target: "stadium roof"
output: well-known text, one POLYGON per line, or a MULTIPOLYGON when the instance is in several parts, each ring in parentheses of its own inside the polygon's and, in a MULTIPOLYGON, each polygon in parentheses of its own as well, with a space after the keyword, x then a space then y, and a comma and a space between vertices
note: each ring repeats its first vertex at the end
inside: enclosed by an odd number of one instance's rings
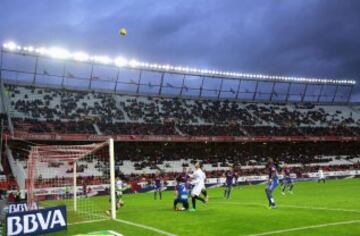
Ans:
POLYGON ((116 66, 117 67, 129 68, 160 72, 198 76, 214 77, 232 79, 241 79, 259 81, 268 81, 285 82, 289 83, 294 82, 308 84, 323 84, 346 85, 355 85, 357 81, 353 80, 328 78, 317 78, 284 76, 280 76, 257 74, 242 73, 238 72, 214 70, 212 69, 203 69, 184 66, 175 66, 167 64, 160 64, 144 62, 132 59, 132 60, 122 57, 112 58, 104 55, 98 56, 91 55, 85 52, 77 51, 73 52, 59 47, 45 47, 23 46, 19 45, 14 42, 8 42, 3 44, 3 49, 14 52, 17 52, 23 54, 35 55, 60 59, 65 60, 69 60, 99 64, 116 66))

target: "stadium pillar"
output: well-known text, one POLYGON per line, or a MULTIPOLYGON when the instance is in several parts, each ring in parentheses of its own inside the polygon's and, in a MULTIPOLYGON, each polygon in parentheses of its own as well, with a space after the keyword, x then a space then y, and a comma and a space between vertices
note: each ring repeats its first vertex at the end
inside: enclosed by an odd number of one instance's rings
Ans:
POLYGON ((202 94, 204 82, 205 77, 202 77, 202 82, 200 87, 199 96, 200 97, 202 97, 202 94))
POLYGON ((305 89, 304 87, 303 93, 301 99, 301 103, 305 102, 304 101, 304 97, 305 98, 308 86, 308 84, 305 84, 305 89))
POLYGON ((91 65, 91 70, 89 84, 88 89, 91 89, 92 82, 93 76, 94 64, 91 65))
POLYGON ((62 77, 61 86, 63 89, 65 80, 66 72, 66 63, 64 60, 63 69, 63 73, 62 77))
POLYGON ((180 96, 182 96, 184 87, 185 85, 185 80, 186 76, 184 75, 183 77, 182 84, 180 92, 180 96))
POLYGON ((136 93, 138 96, 140 89, 141 79, 142 75, 142 71, 139 72, 139 77, 137 87, 136 93))
POLYGON ((33 77, 33 86, 35 84, 36 80, 37 73, 38 67, 38 62, 39 58, 40 57, 36 56, 35 63, 35 65, 33 77))
POLYGON ((351 99, 353 90, 353 85, 352 87, 351 85, 350 90, 347 100, 348 105, 349 104, 351 99))
POLYGON ((254 92, 252 100, 255 101, 257 94, 259 81, 256 81, 255 91, 254 92))
POLYGON ((0 136, 1 134, 0 141, 0 163, 2 163, 2 158, 3 142, 3 133, 4 123, 2 118, 1 120, 1 129, 0 133, 1 132, 0 136))
POLYGON ((274 80, 272 87, 270 98, 270 103, 272 101, 274 93, 275 86, 276 82, 274 80))
POLYGON ((220 99, 221 94, 223 86, 223 80, 224 80, 222 77, 219 90, 217 98, 220 99))
POLYGON ((164 77, 165 73, 162 73, 161 76, 160 85, 158 95, 161 95, 162 91, 163 84, 164 80, 164 77))
POLYGON ((324 85, 323 83, 321 86, 321 87, 319 95, 317 99, 317 103, 319 103, 322 96, 324 85))
POLYGON ((115 93, 117 90, 118 80, 119 78, 120 70, 118 67, 117 72, 115 85, 114 90, 115 93))
POLYGON ((2 69, 3 65, 3 49, 1 49, 0 58, 0 80, 2 80, 2 71, 3 67, 2 69))
POLYGON ((238 87, 237 85, 237 90, 236 94, 235 99, 238 99, 239 98, 239 94, 242 80, 239 80, 238 87))
POLYGON ((3 64, 3 54, 4 52, 2 48, 1 47, 0 62, 0 86, 1 84, 0 89, 0 95, 2 102, 1 100, 2 107, 1 107, 4 113, 5 109, 4 98, 6 96, 2 93, 4 92, 3 87, 3 80, 2 76, 3 64))
POLYGON ((332 104, 334 104, 337 94, 338 88, 339 85, 336 85, 336 86, 333 98, 332 99, 332 104))
POLYGON ((289 83, 286 95, 285 102, 288 102, 290 94, 292 83, 289 83))

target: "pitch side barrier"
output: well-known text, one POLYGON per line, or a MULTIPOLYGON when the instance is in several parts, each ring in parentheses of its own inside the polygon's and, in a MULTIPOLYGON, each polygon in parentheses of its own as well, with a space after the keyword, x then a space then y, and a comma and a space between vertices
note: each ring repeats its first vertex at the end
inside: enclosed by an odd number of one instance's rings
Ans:
POLYGON ((323 142, 330 141, 328 142, 341 141, 360 141, 360 136, 192 136, 170 135, 113 135, 115 136, 107 135, 98 135, 76 134, 57 134, 45 133, 41 134, 35 133, 30 133, 14 132, 16 133, 12 136, 8 134, 4 134, 6 139, 36 140, 39 141, 105 141, 111 138, 118 142, 323 142))
MULTIPOLYGON (((360 170, 349 170, 347 171, 338 171, 324 172, 324 176, 328 179, 335 179, 356 178, 360 177, 360 170)), ((43 198, 55 198, 60 196, 66 194, 63 187, 45 187, 34 190, 43 198)), ((264 183, 268 180, 268 175, 262 175, 260 176, 242 176, 238 177, 237 181, 237 185, 259 184, 264 183)), ((91 192, 89 192, 89 196, 99 196, 104 194, 108 189, 110 185, 103 184, 98 185, 89 185, 91 188, 91 192)), ((318 179, 318 172, 309 172, 303 174, 303 177, 297 178, 295 174, 291 174, 291 176, 295 182, 313 181, 318 179)), ((218 178, 208 178, 206 181, 206 186, 207 188, 223 186, 226 180, 225 178, 222 177, 218 178)), ((149 192, 154 190, 154 186, 147 183, 149 182, 139 182, 136 184, 140 187, 136 192, 149 192)), ((168 180, 167 185, 163 187, 163 190, 173 190, 176 185, 176 180, 168 180)), ((124 193, 132 193, 132 188, 127 188, 129 189, 124 190, 124 193)), ((78 193, 80 194, 82 191, 82 187, 78 187, 78 193)), ((280 180, 284 177, 280 174, 280 180)))
MULTIPOLYGON (((336 171, 324 172, 324 176, 328 179, 341 179, 356 178, 360 178, 360 170, 349 170, 347 171, 336 171)), ((266 183, 268 179, 268 175, 262 175, 260 176, 240 176, 237 180, 237 185, 249 185, 249 184, 253 185, 262 184, 266 183)), ((291 174, 292 179, 297 182, 303 182, 314 181, 318 180, 318 172, 309 172, 303 174, 303 176, 298 178, 295 174, 291 174)), ((220 178, 208 178, 206 181, 206 187, 211 188, 224 186, 226 179, 222 177, 220 178)), ((140 188, 136 191, 141 193, 150 192, 154 190, 154 186, 147 183, 149 182, 140 182, 136 184, 138 184, 140 188)), ((168 180, 167 185, 163 187, 163 190, 173 190, 176 185, 176 180, 168 180)), ((132 193, 132 189, 128 189, 124 191, 125 194, 132 193)), ((281 175, 279 177, 281 181, 284 176, 281 175)))
MULTIPOLYGON (((348 170, 346 171, 336 171, 324 172, 324 176, 328 179, 337 179, 356 178, 360 178, 360 170, 348 170)), ((259 176, 242 176, 238 177, 237 181, 237 185, 246 185, 251 184, 253 185, 265 183, 268 179, 268 175, 261 175, 259 176)), ((48 188, 41 188, 36 190, 44 197, 55 196, 59 195, 64 194, 64 188, 54 187, 50 187, 48 188)), ((298 182, 313 181, 318 179, 318 172, 309 172, 303 174, 303 176, 298 178, 295 174, 291 174, 291 178, 295 181, 298 182)), ((225 178, 222 177, 218 178, 208 178, 206 181, 206 186, 207 188, 223 186, 226 180, 225 178)), ((137 184, 140 188, 136 192, 149 192, 154 190, 154 186, 146 182, 138 182, 137 184)), ((91 185, 92 192, 94 193, 93 196, 97 195, 101 195, 101 192, 105 191, 110 186, 106 185, 91 185)), ((163 187, 163 190, 173 190, 176 185, 176 180, 168 180, 167 185, 163 187)), ((124 190, 124 193, 131 193, 134 191, 130 188, 124 190)), ((281 174, 279 177, 281 179, 284 177, 281 174)), ((79 187, 78 192, 83 191, 79 187)))

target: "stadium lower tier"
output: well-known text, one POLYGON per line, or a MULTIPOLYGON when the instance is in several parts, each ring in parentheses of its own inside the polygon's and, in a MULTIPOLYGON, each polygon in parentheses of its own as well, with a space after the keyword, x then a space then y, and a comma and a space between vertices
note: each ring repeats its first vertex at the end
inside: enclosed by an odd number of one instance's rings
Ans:
MULTIPOLYGON (((292 168, 292 173, 297 177, 303 177, 304 173, 315 172, 321 167, 326 171, 337 171, 358 169, 360 165, 360 152, 357 142, 322 142, 300 143, 159 143, 121 142, 115 144, 115 162, 116 174, 130 181, 141 182, 139 181, 151 182, 155 173, 161 173, 165 181, 175 179, 178 174, 193 169, 195 162, 201 162, 208 176, 216 178, 223 176, 225 171, 231 167, 235 168, 239 176, 256 176, 267 175, 265 167, 268 158, 273 158, 280 167, 286 163, 292 168)), ((36 176, 36 184, 40 186, 51 187, 61 182, 63 186, 71 183, 71 179, 73 175, 73 161, 55 161, 39 162, 37 167, 43 170, 41 175, 36 176)), ((31 149, 27 142, 12 141, 8 146, 4 165, 16 179, 18 183, 24 182, 27 175, 28 167, 29 152, 23 151, 31 149)), ((102 159, 90 158, 77 162, 76 170, 79 175, 79 184, 84 182, 94 185, 103 183, 102 176, 107 173, 106 165, 102 159)))

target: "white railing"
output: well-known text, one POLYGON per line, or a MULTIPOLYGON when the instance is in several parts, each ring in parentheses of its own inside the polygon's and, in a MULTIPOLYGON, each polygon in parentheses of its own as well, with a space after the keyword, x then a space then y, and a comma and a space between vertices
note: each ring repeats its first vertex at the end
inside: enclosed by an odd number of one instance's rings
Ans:
POLYGON ((15 177, 16 180, 20 189, 25 189, 25 184, 26 174, 24 168, 20 165, 18 165, 18 164, 13 157, 11 150, 7 147, 6 146, 7 155, 10 167, 14 177, 15 177))

